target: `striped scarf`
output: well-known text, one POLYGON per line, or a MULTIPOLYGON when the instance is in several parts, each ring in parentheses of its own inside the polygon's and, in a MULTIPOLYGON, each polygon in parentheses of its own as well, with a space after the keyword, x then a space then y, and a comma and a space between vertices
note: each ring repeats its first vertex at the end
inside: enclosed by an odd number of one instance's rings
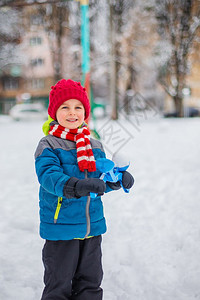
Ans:
POLYGON ((73 129, 68 129, 58 124, 53 124, 55 125, 50 126, 50 129, 49 134, 60 138, 76 142, 77 156, 77 160, 80 171, 84 171, 86 169, 90 172, 96 171, 96 165, 93 153, 90 142, 90 132, 85 125, 81 128, 73 129))

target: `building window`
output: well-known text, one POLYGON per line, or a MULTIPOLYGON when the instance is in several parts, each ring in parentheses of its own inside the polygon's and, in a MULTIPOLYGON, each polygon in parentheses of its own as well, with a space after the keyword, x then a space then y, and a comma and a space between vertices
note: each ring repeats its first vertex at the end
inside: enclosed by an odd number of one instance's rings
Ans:
POLYGON ((41 45, 42 43, 42 38, 38 36, 34 37, 31 37, 30 40, 30 45, 32 46, 41 45))
POLYGON ((19 80, 18 78, 8 77, 6 78, 4 78, 3 81, 3 89, 6 90, 17 90, 19 87, 19 80))
POLYGON ((43 18, 42 15, 33 15, 35 14, 31 15, 30 20, 31 25, 41 25, 45 22, 43 22, 43 18))
POLYGON ((40 66, 44 65, 44 59, 38 58, 34 58, 36 59, 31 59, 31 66, 35 67, 36 66, 40 66))
POLYGON ((32 79, 31 84, 32 89, 43 89, 45 86, 45 80, 42 78, 34 78, 36 79, 32 79))

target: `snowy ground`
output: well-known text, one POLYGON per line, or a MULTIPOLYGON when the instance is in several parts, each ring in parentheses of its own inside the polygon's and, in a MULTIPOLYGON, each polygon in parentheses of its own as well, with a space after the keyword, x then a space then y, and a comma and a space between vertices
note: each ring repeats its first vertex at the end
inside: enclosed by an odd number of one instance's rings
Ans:
MULTIPOLYGON (((200 119, 160 119, 156 117, 141 121, 138 132, 130 121, 123 120, 123 127, 131 134, 129 142, 121 149, 121 153, 128 155, 131 159, 130 169, 135 178, 135 187, 128 195, 121 191, 110 193, 104 196, 105 213, 107 219, 108 231, 103 238, 103 253, 104 275, 103 287, 105 300, 193 300, 200 299, 200 220, 199 216, 200 206, 200 193, 199 189, 200 173, 200 119)), ((38 185, 34 171, 34 161, 33 156, 38 140, 42 137, 41 123, 26 122, 16 123, 0 115, 0 139, 1 143, 0 154, 0 176, 1 190, 0 197, 1 205, 0 238, 1 242, 0 253, 0 299, 15 300, 39 300, 42 289, 43 267, 41 261, 41 251, 43 243, 38 234, 38 185)))

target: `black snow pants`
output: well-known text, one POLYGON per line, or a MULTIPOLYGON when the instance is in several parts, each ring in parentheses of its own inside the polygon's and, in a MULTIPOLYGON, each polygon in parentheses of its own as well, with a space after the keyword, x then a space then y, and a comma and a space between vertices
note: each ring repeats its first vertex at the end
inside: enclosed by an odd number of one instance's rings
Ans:
POLYGON ((100 286, 103 277, 103 273, 101 259, 101 243, 102 237, 98 236, 82 240, 56 241, 52 241, 46 240, 42 254, 43 262, 45 270, 44 273, 44 280, 45 288, 44 288, 41 300, 102 300, 103 295, 103 291, 100 286))

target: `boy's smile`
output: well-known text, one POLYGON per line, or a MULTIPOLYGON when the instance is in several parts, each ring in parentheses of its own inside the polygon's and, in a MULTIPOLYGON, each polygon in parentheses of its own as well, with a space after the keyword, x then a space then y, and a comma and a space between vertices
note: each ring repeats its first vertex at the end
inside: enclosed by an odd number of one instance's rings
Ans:
POLYGON ((73 119, 69 118, 66 120, 69 122, 75 122, 79 120, 76 118, 71 118, 73 119))
POLYGON ((59 124, 64 127, 70 129, 75 129, 79 127, 83 122, 85 117, 85 110, 83 104, 78 100, 74 99, 70 99, 70 100, 65 101, 58 109, 56 113, 56 117, 59 124))

